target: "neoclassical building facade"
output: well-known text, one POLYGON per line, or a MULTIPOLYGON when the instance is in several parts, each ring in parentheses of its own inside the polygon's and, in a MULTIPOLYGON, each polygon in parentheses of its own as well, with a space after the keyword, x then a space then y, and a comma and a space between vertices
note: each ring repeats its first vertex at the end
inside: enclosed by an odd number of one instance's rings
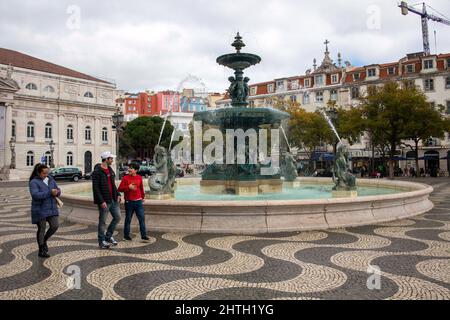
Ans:
MULTIPOLYGON (((423 91, 432 105, 436 106, 444 106, 445 116, 450 117, 450 53, 435 55, 425 55, 421 53, 409 54, 397 61, 388 63, 374 64, 361 67, 352 66, 350 62, 343 62, 341 55, 339 53, 337 65, 331 59, 327 41, 325 41, 326 48, 322 63, 318 66, 315 58, 312 69, 307 70, 303 75, 276 79, 266 82, 249 85, 250 94, 248 99, 250 107, 274 107, 279 100, 288 100, 298 102, 307 112, 313 112, 326 106, 330 101, 341 107, 353 107, 358 105, 360 97, 366 94, 371 87, 380 86, 389 81, 394 81, 404 85, 416 86, 423 91)), ((420 145, 419 155, 420 159, 419 166, 425 169, 436 167, 443 173, 448 175, 450 171, 450 134, 446 133, 444 137, 432 138, 425 143, 420 145)), ((354 164, 361 162, 368 161, 371 157, 370 139, 365 134, 359 141, 350 147, 350 152, 354 160, 354 164)), ((399 161, 401 168, 415 166, 413 152, 407 147, 398 150, 398 156, 407 159, 399 161)), ((231 101, 227 94, 224 99, 217 102, 218 107, 230 107, 231 101)), ((380 153, 375 153, 375 157, 380 157, 380 153)))
POLYGON ((115 84, 11 50, 0 48, 0 179, 27 179, 35 163, 42 162, 59 167, 71 166, 81 169, 83 173, 90 172, 95 164, 99 162, 101 152, 110 150, 115 153, 116 147, 115 130, 113 130, 112 115, 116 112, 115 100, 115 84), (11 160, 15 160, 15 168, 11 169, 11 160))

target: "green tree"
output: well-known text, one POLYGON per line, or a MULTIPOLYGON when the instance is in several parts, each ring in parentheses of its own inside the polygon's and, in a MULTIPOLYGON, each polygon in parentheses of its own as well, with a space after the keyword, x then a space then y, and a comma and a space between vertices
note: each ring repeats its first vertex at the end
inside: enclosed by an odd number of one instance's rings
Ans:
POLYGON ((390 82, 375 90, 370 90, 366 96, 361 98, 360 109, 362 113, 366 128, 372 136, 373 142, 382 145, 386 143, 389 147, 389 175, 392 179, 394 175, 394 159, 396 152, 397 146, 401 145, 402 141, 405 137, 407 125, 411 118, 410 106, 416 104, 417 100, 421 98, 417 90, 406 86, 400 87, 399 83, 390 82))
MULTIPOLYGON (((151 158, 153 155, 155 146, 157 145, 162 127, 165 120, 159 117, 139 117, 129 123, 125 126, 120 147, 120 155, 123 157, 136 157, 144 158, 144 154, 147 153, 151 158)), ((172 133, 174 129, 169 120, 167 121, 164 130, 160 144, 168 149, 172 133)))
POLYGON ((417 97, 414 102, 410 106, 410 120, 405 127, 405 138, 413 142, 413 144, 406 142, 402 143, 408 147, 413 151, 414 151, 415 157, 416 168, 419 169, 419 158, 418 154, 419 144, 421 141, 423 142, 430 137, 442 138, 449 127, 449 120, 443 117, 442 113, 444 110, 444 105, 437 108, 433 107, 427 100, 426 96, 421 92, 417 92, 417 97))

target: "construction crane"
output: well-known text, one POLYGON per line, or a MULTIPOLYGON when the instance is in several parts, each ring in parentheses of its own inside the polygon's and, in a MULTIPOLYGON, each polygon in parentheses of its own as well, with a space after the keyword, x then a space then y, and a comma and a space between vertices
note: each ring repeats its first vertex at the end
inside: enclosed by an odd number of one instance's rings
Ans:
POLYGON ((409 12, 411 12, 421 16, 422 25, 422 29, 423 45, 425 55, 430 55, 430 44, 429 40, 428 21, 429 20, 442 23, 450 26, 450 20, 431 14, 427 13, 427 4, 423 3, 422 11, 419 10, 413 7, 408 5, 404 0, 399 5, 399 6, 403 15, 408 15, 409 12))

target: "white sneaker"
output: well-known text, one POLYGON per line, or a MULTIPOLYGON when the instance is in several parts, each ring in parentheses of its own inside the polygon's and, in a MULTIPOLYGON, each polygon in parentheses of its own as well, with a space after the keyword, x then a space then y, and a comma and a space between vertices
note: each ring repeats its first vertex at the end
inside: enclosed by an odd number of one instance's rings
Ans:
POLYGON ((109 242, 103 241, 99 244, 99 247, 102 249, 109 249, 111 245, 109 242))
POLYGON ((109 244, 113 246, 117 246, 118 244, 118 242, 112 237, 106 240, 109 244))

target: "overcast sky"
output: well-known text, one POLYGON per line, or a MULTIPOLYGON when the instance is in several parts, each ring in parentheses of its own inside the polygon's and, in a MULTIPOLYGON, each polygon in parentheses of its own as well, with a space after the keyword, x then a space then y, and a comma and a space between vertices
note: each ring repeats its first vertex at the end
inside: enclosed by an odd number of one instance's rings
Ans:
MULTIPOLYGON (((1 0, 0 13, 0 47, 12 49, 95 76, 115 80, 118 88, 131 91, 177 89, 182 81, 190 74, 202 79, 208 91, 224 91, 228 85, 227 78, 233 72, 215 64, 216 57, 232 51, 231 43, 235 34, 239 30, 247 46, 242 51, 258 54, 262 57, 262 63, 246 71, 252 83, 302 74, 312 66, 312 61, 315 56, 320 63, 323 57, 325 39, 329 39, 332 58, 337 61, 337 52, 341 52, 344 60, 356 65, 397 61, 407 53, 422 51, 420 16, 414 15, 402 16, 395 0, 317 0, 313 1, 295 0, 184 0, 145 1, 135 0, 122 1, 36 0, 1 0)), ((430 21, 431 49, 435 52, 434 30, 437 32, 437 49, 439 53, 450 52, 450 27, 430 21)), ((427 0, 429 5, 445 15, 450 17, 450 0, 427 0)), ((193 81, 188 81, 184 86, 191 87, 199 86, 193 81)))

